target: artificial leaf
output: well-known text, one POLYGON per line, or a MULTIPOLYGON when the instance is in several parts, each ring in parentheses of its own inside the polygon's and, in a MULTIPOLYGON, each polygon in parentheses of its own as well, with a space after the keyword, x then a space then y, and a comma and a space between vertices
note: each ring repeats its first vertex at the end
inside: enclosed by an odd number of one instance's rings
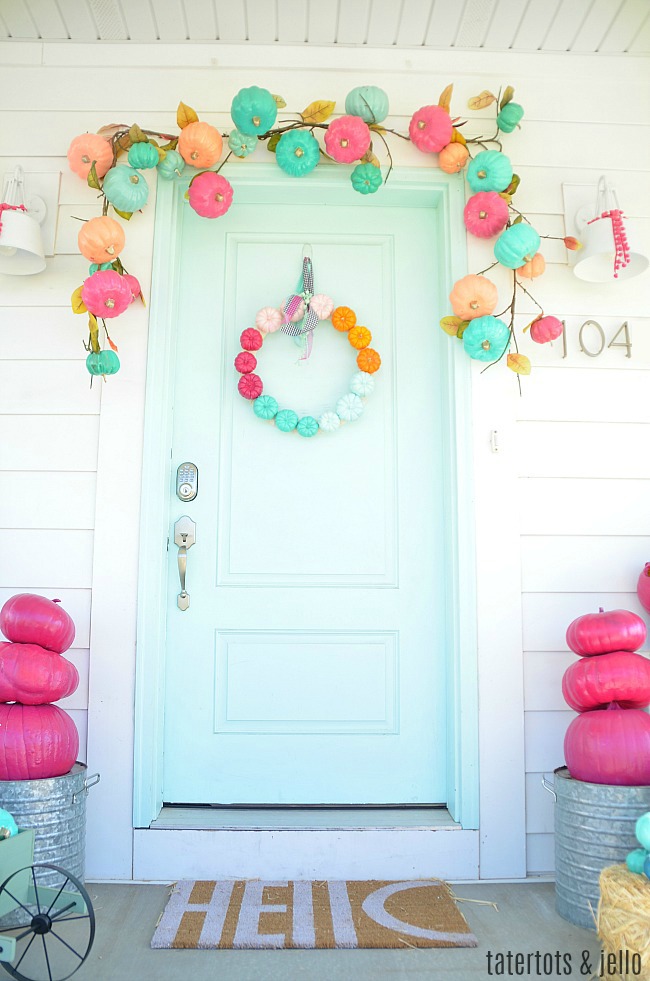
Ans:
POLYGON ((515 194, 520 184, 520 177, 516 174, 514 174, 510 184, 505 190, 505 193, 512 195, 515 194))
POLYGON ((496 101, 496 96, 491 92, 487 90, 483 90, 478 96, 473 97, 468 100, 468 108, 475 110, 479 110, 487 107, 496 101))
POLYGON ((515 225, 519 224, 523 222, 523 217, 520 213, 514 220, 511 224, 515 225))
POLYGON ((147 306, 142 290, 141 291, 139 295, 139 298, 143 306, 145 307, 147 306))
POLYGON ((87 308, 83 302, 81 295, 83 286, 79 286, 73 293, 71 297, 71 306, 74 314, 82 314, 87 312, 87 308))
POLYGON ((144 142, 148 142, 148 138, 144 132, 141 129, 138 124, 133 124, 129 130, 129 137, 132 144, 144 142))
POLYGON ((369 124, 369 129, 375 132, 382 134, 386 133, 388 131, 381 124, 375 123, 371 123, 373 124, 369 124))
POLYGON ((573 236, 566 236, 563 240, 564 244, 567 249, 572 251, 576 251, 582 248, 583 244, 573 236))
POLYGON ((450 110, 451 98, 453 90, 453 83, 448 85, 447 85, 439 97, 438 106, 442 108, 449 113, 450 110))
POLYGON ((118 132, 124 130, 128 130, 129 127, 125 124, 110 124, 103 126, 97 131, 97 135, 109 140, 118 132))
POLYGON ((457 142, 465 146, 467 142, 463 135, 458 129, 454 127, 452 133, 451 142, 457 142))
POLYGON ((520 375, 529 375, 531 372, 531 365, 530 360, 527 356, 516 353, 516 354, 509 353, 507 356, 507 365, 509 369, 520 375))
POLYGON ((514 95, 514 88, 511 86, 507 86, 504 92, 500 102, 500 109, 504 109, 502 108, 511 101, 514 95))
POLYGON ((189 200, 189 188, 184 194, 184 198, 185 200, 189 200))
POLYGON ((162 145, 161 149, 166 151, 176 149, 178 141, 176 138, 162 145))
POLYGON ((84 345, 87 350, 91 350, 96 353, 99 353, 101 349, 99 344, 98 335, 99 327, 97 319, 91 312, 89 316, 88 324, 90 336, 89 337, 89 345, 84 345))
POLYGON ((177 124, 181 130, 191 123, 198 121, 198 116, 195 110, 185 104, 181 101, 178 106, 177 111, 177 124))
POLYGON ((159 159, 159 163, 163 161, 165 158, 167 154, 165 150, 160 147, 157 147, 157 150, 159 159))
POLYGON ((506 192, 500 192, 498 196, 505 200, 508 205, 510 205, 512 200, 512 196, 510 193, 506 192))
POLYGON ((440 326, 444 332, 450 336, 457 336, 458 330, 463 321, 458 316, 445 316, 440 321, 440 326))
POLYGON ((267 149, 271 152, 276 152, 276 148, 282 134, 280 133, 276 133, 271 136, 267 142, 267 149))
POLYGON ((544 314, 540 313, 523 329, 522 333, 526 333, 532 326, 544 316, 544 314))
POLYGON ((149 138, 148 141, 150 144, 157 148, 159 148, 159 144, 156 140, 149 138))
POLYGON ((87 178, 87 182, 89 187, 99 190, 101 190, 101 185, 98 178, 96 171, 95 161, 93 161, 90 168, 87 178))
POLYGON ((113 269, 121 275, 123 275, 125 271, 121 261, 118 256, 111 265, 113 269))
POLYGON ((128 151, 133 144, 133 142, 130 137, 129 133, 126 133, 117 139, 116 143, 119 151, 124 152, 128 151))
POLYGON ((133 213, 122 211, 118 209, 113 206, 113 209, 117 215, 124 219, 128 221, 132 216, 133 213))
POLYGON ((286 107, 286 102, 283 97, 273 93, 273 97, 276 103, 277 109, 282 109, 286 107))
POLYGON ((335 108, 335 102, 323 100, 319 100, 311 103, 300 115, 305 123, 319 123, 324 121, 331 116, 335 108))
POLYGON ((362 162, 372 164, 375 168, 380 168, 381 164, 378 158, 370 148, 366 153, 362 159, 362 162))
POLYGON ((457 335, 456 335, 459 340, 462 339, 463 335, 465 331, 469 325, 470 321, 462 321, 458 329, 457 335))
POLYGON ((112 340, 108 334, 107 335, 107 339, 110 346, 113 351, 116 352, 119 350, 117 346, 112 340))

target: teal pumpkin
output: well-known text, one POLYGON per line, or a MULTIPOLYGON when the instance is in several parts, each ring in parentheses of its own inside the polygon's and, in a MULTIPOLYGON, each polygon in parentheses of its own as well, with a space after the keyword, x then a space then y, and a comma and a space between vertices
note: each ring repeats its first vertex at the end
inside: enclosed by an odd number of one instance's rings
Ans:
POLYGON ((167 150, 164 158, 157 164, 157 171, 160 177, 166 180, 171 180, 181 176, 185 167, 185 162, 181 154, 174 150, 167 150))
POLYGON ((310 173, 317 165, 320 158, 320 148, 318 142, 309 131, 292 130, 283 134, 276 147, 276 160, 281 169, 291 176, 300 177, 310 173))
POLYGON ((228 138, 228 147, 234 155, 240 158, 244 158, 250 154, 255 150, 258 143, 257 137, 253 135, 247 135, 234 128, 231 132, 228 138))
POLYGON ((308 438, 312 437, 318 433, 319 427, 317 420, 310 416, 305 416, 300 418, 296 427, 298 433, 303 437, 308 438))
POLYGON ((274 96, 267 90, 256 86, 252 86, 241 90, 234 98, 231 107, 231 116, 237 130, 246 135, 257 135, 266 133, 275 123, 277 116, 277 106, 274 96))
POLYGON ((114 351, 109 349, 98 352, 92 352, 87 356, 86 363, 87 369, 91 375, 112 375, 118 372, 120 368, 120 362, 118 356, 114 351))
POLYGON ((345 108, 346 114, 360 117, 368 124, 380 123, 387 117, 389 109, 388 97, 384 90, 376 86, 360 86, 353 89, 347 96, 345 102, 345 108))
POLYGON ((494 247, 494 254, 497 261, 508 268, 515 269, 530 261, 539 249, 541 238, 535 229, 527 223, 522 222, 506 228, 496 241, 494 247))
POLYGON ((141 209, 147 202, 149 190, 147 183, 143 175, 130 166, 117 166, 108 171, 105 177, 102 190, 108 201, 118 210, 131 213, 141 209))
POLYGON ((508 157, 500 151, 482 151, 470 162, 467 172, 467 179, 473 192, 488 191, 502 192, 508 187, 512 180, 513 172, 511 163, 508 157))
POLYGON ((156 167, 159 161, 159 156, 157 148, 153 144, 146 142, 140 142, 132 145, 128 152, 128 162, 130 166, 136 169, 148 169, 156 167))
POLYGON ((290 432, 295 429, 299 421, 297 415, 293 410, 287 409, 283 409, 278 412, 275 417, 275 426, 283 432, 290 432))
POLYGON ((278 414, 278 404, 276 399, 271 396, 265 395, 261 395, 253 401, 253 406, 255 415, 264 420, 271 420, 278 414))
POLYGON ((510 330, 502 320, 490 315, 473 319, 464 331, 462 339, 465 351, 473 359, 492 362, 500 358, 510 341, 510 330))
POLYGON ((523 107, 517 103, 509 102, 502 108, 497 116, 497 125, 499 130, 506 133, 511 133, 515 128, 523 116, 524 112, 523 107))
POLYGON ((5 808, 0 808, 0 831, 4 830, 8 831, 8 835, 2 834, 0 837, 10 837, 18 834, 18 828, 14 817, 5 808))
POLYGON ((108 262, 100 264, 94 263, 90 264, 89 269, 90 276, 91 275, 98 271, 103 271, 108 270, 113 268, 112 263, 108 262))
POLYGON ((369 163, 357 165, 352 172, 351 177, 351 182, 354 190, 362 194, 368 194, 375 193, 382 184, 382 176, 379 168, 369 163))
POLYGON ((644 866, 645 862, 648 857, 648 852, 643 848, 637 848, 626 855, 626 865, 629 871, 633 873, 640 874, 644 873, 644 866))

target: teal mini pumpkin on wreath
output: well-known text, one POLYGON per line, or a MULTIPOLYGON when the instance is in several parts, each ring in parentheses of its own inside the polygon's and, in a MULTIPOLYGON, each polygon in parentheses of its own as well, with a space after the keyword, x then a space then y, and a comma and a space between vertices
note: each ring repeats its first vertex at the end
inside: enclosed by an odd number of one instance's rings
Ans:
POLYGON ((128 164, 135 169, 150 169, 156 167, 159 162, 159 154, 157 148, 152 144, 148 142, 140 142, 132 145, 128 152, 128 164))
POLYGON ((149 190, 147 182, 143 175, 130 166, 119 165, 108 171, 104 179, 102 190, 106 198, 117 210, 130 213, 140 210, 147 202, 149 190))
POLYGON ((379 188, 383 181, 380 169, 370 163, 358 164, 351 173, 351 182, 354 190, 364 195, 375 193, 379 188))
POLYGON ((291 176, 296 177, 302 177, 314 170, 320 159, 320 148, 318 142, 309 131, 293 130, 283 134, 276 147, 276 160, 281 169, 291 176))
POLYGON ((185 168, 185 162, 181 154, 174 150, 167 150, 164 158, 157 164, 157 173, 165 180, 172 180, 176 178, 181 177, 185 168))

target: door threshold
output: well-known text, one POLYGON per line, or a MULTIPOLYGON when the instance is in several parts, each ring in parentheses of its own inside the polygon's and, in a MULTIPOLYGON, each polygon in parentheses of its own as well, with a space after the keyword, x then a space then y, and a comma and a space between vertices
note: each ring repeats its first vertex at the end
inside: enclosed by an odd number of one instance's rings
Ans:
POLYGON ((228 808, 163 806, 157 818, 149 826, 153 830, 288 830, 419 829, 423 830, 442 829, 450 830, 461 829, 461 825, 454 821, 447 809, 443 807, 347 808, 329 808, 322 809, 308 808, 228 808))

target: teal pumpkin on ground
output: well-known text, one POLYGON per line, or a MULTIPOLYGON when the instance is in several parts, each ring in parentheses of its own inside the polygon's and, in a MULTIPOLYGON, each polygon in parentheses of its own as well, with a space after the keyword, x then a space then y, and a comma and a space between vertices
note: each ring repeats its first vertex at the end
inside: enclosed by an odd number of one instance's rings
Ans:
POLYGON ((160 177, 166 180, 171 180, 182 175, 185 167, 185 162, 181 154, 174 150, 167 150, 164 158, 157 164, 157 171, 160 177))
POLYGON ((486 191, 502 192, 508 187, 512 180, 513 172, 511 163, 508 157, 500 151, 482 151, 470 162, 467 172, 467 179, 473 192, 486 191))
POLYGON ((236 156, 243 159, 254 151, 258 143, 257 137, 253 135, 247 135, 234 128, 229 135, 228 142, 228 146, 231 152, 236 156))
POLYGON ((525 222, 521 222, 506 229, 495 242, 494 249, 494 254, 497 261, 508 268, 514 269, 518 268, 531 260, 538 250, 541 242, 540 236, 534 228, 525 222))
POLYGON ((368 163, 357 165, 352 172, 351 177, 351 182, 355 191, 364 194, 368 194, 375 193, 381 185, 383 181, 380 169, 372 164, 368 163))
POLYGON ((524 111, 522 106, 516 103, 510 102, 502 108, 497 116, 497 126, 502 132, 511 133, 524 115, 524 111))
POLYGON ((108 201, 118 210, 130 213, 140 210, 147 202, 149 190, 148 185, 143 175, 130 166, 117 166, 108 171, 104 179, 102 190, 108 201))
POLYGON ((266 133, 275 123, 277 116, 277 107, 274 96, 267 90, 256 86, 241 89, 234 98, 231 107, 231 116, 237 130, 246 135, 258 135, 266 133))
POLYGON ((157 148, 152 143, 141 142, 132 145, 128 152, 128 161, 130 166, 136 169, 148 169, 156 167, 159 161, 159 156, 157 148))
POLYGON ((320 148, 318 142, 312 134, 306 131, 293 130, 283 134, 276 147, 276 160, 281 169, 291 176, 300 177, 310 173, 317 165, 320 158, 320 148))
POLYGON ((388 116, 389 106, 388 97, 384 90, 376 86, 367 85, 354 88, 347 96, 345 102, 345 114, 359 116, 369 125, 382 122, 388 116))
POLYGON ((638 874, 643 874, 645 861, 648 857, 648 852, 643 848, 637 848, 626 855, 626 865, 629 871, 638 874))
POLYGON ((501 320, 491 315, 475 318, 465 330, 462 338, 465 351, 472 359, 491 362, 501 357, 510 341, 510 331, 507 325, 501 320))
POLYGON ((102 351, 89 353, 86 360, 86 365, 87 369, 91 375, 112 375, 118 372, 120 368, 120 362, 116 353, 109 349, 102 351))

